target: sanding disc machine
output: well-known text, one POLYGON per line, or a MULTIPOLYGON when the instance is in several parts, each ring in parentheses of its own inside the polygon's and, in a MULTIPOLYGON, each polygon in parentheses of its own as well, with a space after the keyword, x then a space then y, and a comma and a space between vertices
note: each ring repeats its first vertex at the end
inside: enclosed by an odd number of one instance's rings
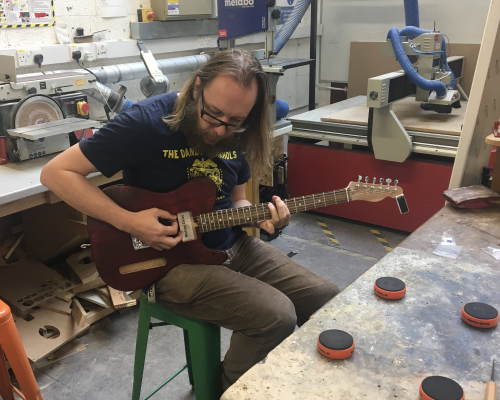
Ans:
POLYGON ((88 105, 86 101, 86 96, 81 93, 76 93, 69 95, 55 96, 51 97, 43 94, 34 94, 27 96, 15 103, 4 103, 0 105, 1 131, 5 135, 4 150, 7 161, 14 162, 27 160, 62 151, 68 148, 77 141, 73 131, 90 128, 97 128, 101 125, 96 121, 88 120, 88 105))

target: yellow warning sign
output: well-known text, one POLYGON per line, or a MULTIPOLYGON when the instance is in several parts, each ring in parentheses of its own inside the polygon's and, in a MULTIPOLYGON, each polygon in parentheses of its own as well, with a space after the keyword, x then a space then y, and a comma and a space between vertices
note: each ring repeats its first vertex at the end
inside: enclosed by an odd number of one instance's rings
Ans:
POLYGON ((21 1, 0 1, 0 28, 21 28, 53 26, 55 22, 55 18, 53 0, 21 1))

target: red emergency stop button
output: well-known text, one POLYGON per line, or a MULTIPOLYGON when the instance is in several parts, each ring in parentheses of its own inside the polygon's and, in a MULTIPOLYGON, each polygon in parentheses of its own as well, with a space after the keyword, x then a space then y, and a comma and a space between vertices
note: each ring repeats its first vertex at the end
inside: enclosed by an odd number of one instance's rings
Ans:
POLYGON ((81 102, 77 102, 77 113, 82 116, 84 116, 88 115, 90 107, 89 107, 88 103, 84 101, 79 101, 81 102))
POLYGON ((150 19, 154 19, 156 16, 157 15, 153 12, 148 12, 147 14, 147 18, 150 19))

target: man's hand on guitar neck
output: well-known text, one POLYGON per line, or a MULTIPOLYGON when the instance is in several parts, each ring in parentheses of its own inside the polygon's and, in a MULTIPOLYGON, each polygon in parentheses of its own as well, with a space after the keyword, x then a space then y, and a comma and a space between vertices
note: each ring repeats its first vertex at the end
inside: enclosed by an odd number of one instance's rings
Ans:
POLYGON ((290 212, 286 204, 277 196, 273 196, 273 200, 276 205, 276 208, 272 203, 268 203, 268 207, 271 213, 271 219, 265 220, 256 223, 257 227, 264 230, 270 234, 274 234, 275 230, 287 225, 288 225, 290 217, 290 212))
POLYGON ((177 217, 164 210, 154 208, 131 214, 130 219, 127 223, 128 227, 127 231, 147 245, 159 251, 164 250, 168 250, 174 247, 181 241, 183 233, 179 230, 177 221, 175 221, 177 217), (159 219, 174 221, 170 225, 166 226, 159 222, 159 219))

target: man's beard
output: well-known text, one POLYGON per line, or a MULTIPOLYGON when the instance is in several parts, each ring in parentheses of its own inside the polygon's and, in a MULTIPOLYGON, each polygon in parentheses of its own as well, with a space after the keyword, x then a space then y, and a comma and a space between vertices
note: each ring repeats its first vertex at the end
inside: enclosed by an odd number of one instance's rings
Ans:
POLYGON ((180 129, 184 134, 190 146, 201 155, 210 158, 216 157, 219 153, 235 149, 237 146, 237 142, 236 135, 232 135, 226 138, 221 139, 220 141, 214 144, 208 144, 203 140, 209 135, 210 129, 204 129, 200 126, 198 110, 198 100, 191 100, 187 105, 185 115, 180 125, 180 129))

